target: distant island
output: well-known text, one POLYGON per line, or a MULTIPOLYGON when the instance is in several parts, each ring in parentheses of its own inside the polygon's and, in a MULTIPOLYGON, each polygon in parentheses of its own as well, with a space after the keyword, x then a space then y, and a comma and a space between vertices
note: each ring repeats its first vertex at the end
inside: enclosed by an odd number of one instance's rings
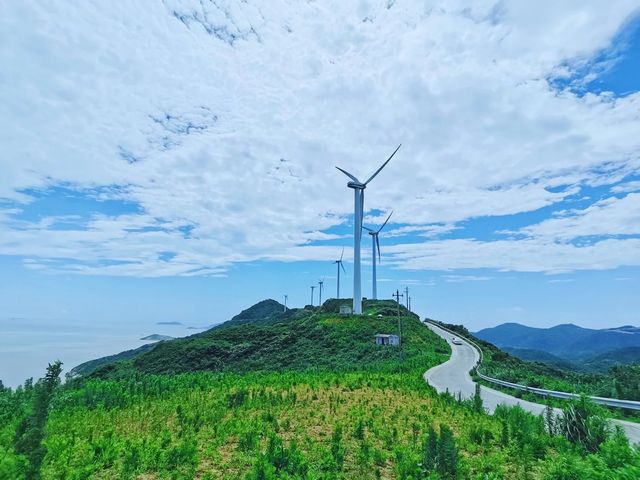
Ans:
POLYGON ((156 322, 157 325, 183 325, 181 322, 177 321, 159 321, 161 322, 156 322))
POLYGON ((139 340, 157 341, 172 340, 174 337, 169 336, 165 335, 156 334, 152 334, 145 337, 143 337, 139 340))

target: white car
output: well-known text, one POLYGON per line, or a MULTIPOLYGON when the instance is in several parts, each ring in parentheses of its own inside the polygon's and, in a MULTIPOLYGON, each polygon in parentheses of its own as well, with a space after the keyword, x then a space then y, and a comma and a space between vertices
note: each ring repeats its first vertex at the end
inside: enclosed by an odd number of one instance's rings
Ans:
POLYGON ((461 345, 464 343, 461 340, 455 337, 453 337, 452 340, 451 340, 454 345, 461 345))

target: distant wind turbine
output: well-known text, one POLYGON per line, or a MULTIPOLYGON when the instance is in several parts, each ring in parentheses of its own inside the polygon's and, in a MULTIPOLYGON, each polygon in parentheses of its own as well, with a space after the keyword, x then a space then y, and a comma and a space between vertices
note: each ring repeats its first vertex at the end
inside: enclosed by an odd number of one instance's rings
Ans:
POLYGON ((389 220, 393 212, 393 210, 382 225, 378 230, 374 230, 363 226, 364 229, 367 230, 372 239, 372 270, 373 274, 372 285, 372 298, 377 300, 377 284, 376 249, 377 251, 378 262, 381 260, 380 246, 379 239, 379 234, 385 226, 389 220))
POLYGON ((343 263, 344 247, 343 247, 340 259, 335 261, 334 263, 337 264, 337 294, 336 298, 340 299, 340 271, 341 269, 346 273, 343 263))
POLYGON ((324 281, 323 280, 319 280, 318 285, 319 283, 319 306, 322 306, 322 299, 323 285, 324 281))
POLYGON ((368 180, 363 183, 350 173, 338 167, 335 167, 351 179, 347 185, 350 188, 354 189, 354 272, 353 276, 354 280, 353 295, 353 314, 362 314, 361 270, 361 265, 360 248, 362 229, 362 223, 364 208, 364 190, 369 182, 370 183, 388 163, 399 149, 401 145, 400 144, 391 155, 373 175, 368 180))
POLYGON ((314 290, 316 287, 317 286, 313 285, 309 288, 311 288, 311 306, 313 306, 314 302, 314 290))

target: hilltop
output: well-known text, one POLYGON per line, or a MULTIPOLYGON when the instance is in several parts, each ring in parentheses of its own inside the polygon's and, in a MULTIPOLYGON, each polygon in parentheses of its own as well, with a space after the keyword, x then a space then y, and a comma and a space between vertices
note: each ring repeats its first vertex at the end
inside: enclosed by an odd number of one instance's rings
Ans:
POLYGON ((385 348, 375 345, 374 338, 375 333, 398 333, 398 319, 401 323, 404 355, 410 356, 416 348, 446 356, 448 349, 447 345, 421 325, 419 318, 401 306, 401 317, 397 317, 397 304, 391 300, 364 301, 364 316, 344 316, 339 314, 339 307, 350 300, 328 300, 320 307, 309 307, 284 311, 284 306, 273 300, 265 300, 245 310, 228 321, 209 330, 188 337, 160 342, 152 348, 124 358, 116 356, 110 362, 102 362, 93 375, 102 378, 121 376, 133 372, 160 374, 175 374, 195 371, 234 372, 298 370, 365 369, 380 368, 384 365, 396 368, 400 349, 391 347, 385 348))

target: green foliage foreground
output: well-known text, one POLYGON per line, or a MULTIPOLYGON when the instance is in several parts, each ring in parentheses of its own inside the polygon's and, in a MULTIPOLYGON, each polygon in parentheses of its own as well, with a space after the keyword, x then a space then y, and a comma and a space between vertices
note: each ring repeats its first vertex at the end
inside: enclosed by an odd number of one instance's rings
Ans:
MULTIPOLYGON (((274 326, 269 338, 281 338, 278 355, 269 355, 270 347, 262 342, 265 325, 256 331, 254 346, 245 334, 243 343, 233 347, 233 341, 221 346, 223 352, 241 349, 252 353, 230 358, 224 368, 168 375, 151 373, 130 363, 103 371, 98 376, 58 386, 53 370, 43 380, 14 390, 0 389, 0 479, 88 479, 347 479, 395 478, 400 479, 592 479, 640 478, 640 456, 619 432, 602 429, 589 403, 576 404, 571 415, 547 421, 516 408, 498 408, 493 417, 484 413, 476 401, 458 402, 448 395, 438 395, 421 379, 424 371, 447 358, 448 346, 411 316, 403 316, 404 350, 373 345, 372 333, 382 329, 391 334, 398 321, 395 317, 342 317, 322 311, 311 311, 294 321, 307 322, 311 336, 324 331, 334 340, 315 343, 308 355, 299 346, 313 344, 306 339, 287 339, 285 327, 274 326), (37 425, 45 410, 46 417, 39 447, 42 457, 33 457, 20 448, 22 425, 37 425), (318 367, 309 365, 309 355, 325 355, 318 367), (250 368, 258 357, 264 361, 257 371, 250 368), (292 355, 287 369, 281 358, 288 354, 292 355), (351 350, 330 352, 337 345, 351 350)), ((226 332, 227 340, 238 333, 226 332)), ((305 329, 295 328, 303 336, 305 329)))

